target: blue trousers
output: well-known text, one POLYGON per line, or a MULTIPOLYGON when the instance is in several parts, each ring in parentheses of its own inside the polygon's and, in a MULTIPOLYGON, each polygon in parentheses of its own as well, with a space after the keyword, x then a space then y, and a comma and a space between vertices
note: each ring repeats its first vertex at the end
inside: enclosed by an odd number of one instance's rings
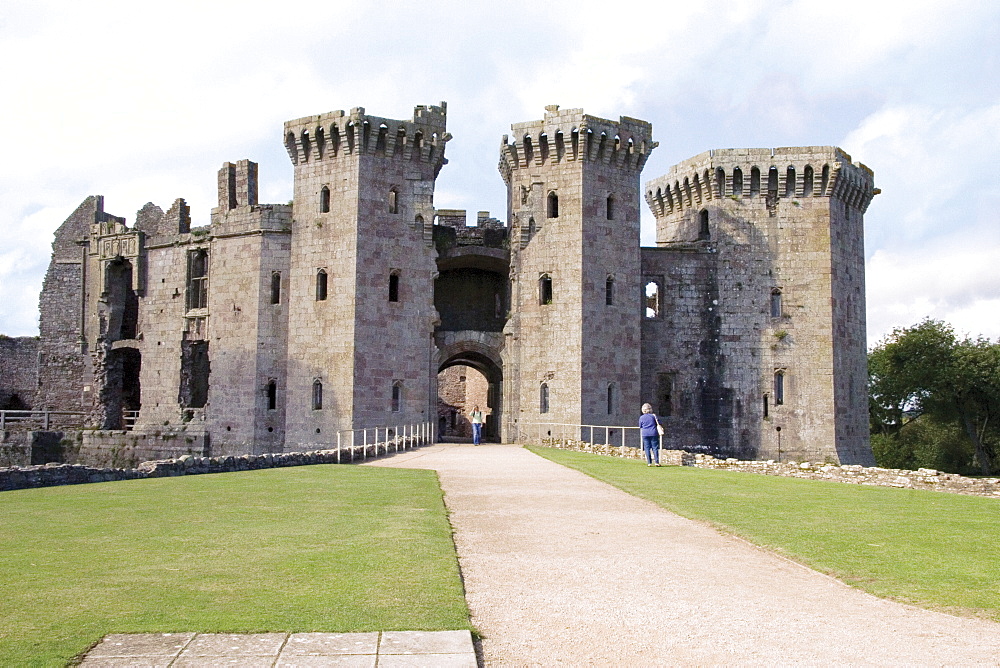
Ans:
POLYGON ((473 433, 473 443, 476 445, 480 444, 481 440, 482 428, 483 425, 480 423, 472 423, 473 433))
POLYGON ((643 436, 643 450, 648 464, 653 463, 659 464, 659 436, 655 434, 651 436, 643 436))

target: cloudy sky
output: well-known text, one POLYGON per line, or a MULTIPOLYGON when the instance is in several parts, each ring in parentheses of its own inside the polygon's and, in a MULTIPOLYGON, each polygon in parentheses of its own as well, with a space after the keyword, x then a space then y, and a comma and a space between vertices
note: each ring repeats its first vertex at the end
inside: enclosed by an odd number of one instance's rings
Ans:
MULTIPOLYGON (((5 0, 0 7, 0 227, 0 334, 37 334, 37 297, 49 258, 51 234, 87 195, 105 195, 106 211, 129 219, 149 200, 165 209, 179 196, 191 205, 194 225, 207 224, 215 198, 216 172, 223 162, 248 158, 260 163, 261 201, 285 203, 292 197, 291 167, 281 141, 283 120, 362 105, 370 114, 408 119, 414 105, 448 102, 450 141, 435 200, 438 207, 486 210, 504 218, 504 187, 496 169, 500 139, 512 123, 541 118, 546 104, 583 108, 589 114, 613 118, 626 115, 651 121, 660 146, 646 165, 643 182, 663 174, 673 164, 710 148, 837 145, 874 169, 880 194, 866 213, 869 342, 929 316, 951 322, 958 332, 1000 339, 1000 6, 995 0, 839 0, 595 2, 559 0, 342 2, 138 2, 5 0)), ((653 217, 644 211, 643 242, 652 245, 653 217)))

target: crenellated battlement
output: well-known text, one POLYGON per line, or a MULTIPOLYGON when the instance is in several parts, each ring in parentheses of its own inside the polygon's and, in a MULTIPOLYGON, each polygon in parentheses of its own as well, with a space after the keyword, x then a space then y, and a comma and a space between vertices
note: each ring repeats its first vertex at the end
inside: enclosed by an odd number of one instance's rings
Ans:
POLYGON ((441 101, 440 106, 415 106, 412 121, 397 120, 367 115, 363 107, 352 108, 349 113, 339 110, 289 121, 284 124, 285 145, 293 165, 336 159, 342 156, 369 155, 428 163, 437 169, 446 162, 444 158, 445 145, 452 137, 446 130, 447 104, 441 101))
POLYGON ((782 198, 828 197, 840 200, 863 213, 879 190, 874 186, 872 170, 863 164, 852 162, 851 156, 838 147, 790 147, 770 149, 723 149, 706 152, 673 166, 666 175, 646 182, 645 199, 654 215, 659 217, 700 205, 709 200, 726 198, 737 199, 763 198, 773 203, 782 198))
POLYGON ((650 123, 629 117, 621 117, 617 122, 585 114, 582 109, 560 109, 558 105, 548 105, 543 120, 512 124, 513 139, 504 134, 501 144, 498 169, 509 186, 512 171, 550 163, 575 162, 579 161, 600 162, 638 173, 658 143, 651 140, 652 127, 650 123))

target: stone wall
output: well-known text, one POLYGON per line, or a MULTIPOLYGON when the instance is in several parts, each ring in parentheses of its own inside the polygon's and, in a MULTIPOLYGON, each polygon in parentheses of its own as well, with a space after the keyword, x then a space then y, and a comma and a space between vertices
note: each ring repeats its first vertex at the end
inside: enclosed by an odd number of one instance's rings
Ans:
POLYGON ((0 410, 22 410, 31 408, 38 383, 38 347, 39 341, 37 337, 9 337, 0 335, 0 410))
MULTIPOLYGON (((751 473, 856 484, 939 491, 1000 498, 1000 478, 970 478, 929 469, 909 470, 790 461, 784 462, 728 459, 719 459, 709 455, 695 454, 679 450, 661 450, 660 459, 662 464, 751 473)), ((634 459, 643 459, 643 454, 640 448, 610 446, 569 439, 543 439, 541 444, 546 447, 634 459)))
POLYGON ((0 491, 87 483, 255 470, 293 466, 348 463, 382 456, 426 444, 418 437, 399 437, 392 440, 367 445, 347 446, 337 449, 235 456, 205 457, 186 454, 172 459, 143 462, 134 467, 98 467, 54 463, 40 466, 0 468, 0 491))

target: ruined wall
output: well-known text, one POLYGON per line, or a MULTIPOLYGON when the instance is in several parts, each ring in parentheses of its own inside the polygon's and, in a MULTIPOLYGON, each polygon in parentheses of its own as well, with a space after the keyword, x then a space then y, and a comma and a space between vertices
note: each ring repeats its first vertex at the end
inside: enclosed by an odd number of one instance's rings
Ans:
POLYGON ((634 296, 638 290, 639 252, 638 175, 654 145, 650 139, 651 125, 627 117, 615 122, 586 115, 579 109, 562 110, 550 105, 543 120, 512 125, 513 140, 503 137, 500 170, 507 185, 511 234, 512 316, 504 330, 509 336, 504 350, 506 435, 516 438, 517 421, 544 421, 597 424, 619 424, 632 417, 638 401, 639 323, 634 296), (612 284, 611 304, 607 303, 609 279, 612 284))
POLYGON ((443 370, 438 376, 438 431, 439 435, 468 437, 472 437, 471 413, 477 405, 486 417, 491 412, 487 406, 489 387, 486 377, 478 371, 465 365, 456 365, 443 370))
POLYGON ((844 206, 839 197, 841 179, 859 183, 865 208, 873 193, 870 169, 852 164, 848 155, 830 146, 789 149, 735 149, 705 153, 680 164, 646 186, 647 200, 657 218, 658 250, 679 255, 697 253, 699 300, 675 303, 669 269, 665 278, 663 318, 679 317, 690 322, 695 308, 704 326, 696 338, 669 342, 669 328, 644 342, 650 367, 644 367, 644 384, 652 389, 672 364, 665 356, 657 360, 656 348, 671 354, 680 345, 698 346, 702 354, 696 365, 676 370, 680 396, 693 393, 694 420, 686 424, 698 434, 680 432, 682 442, 695 441, 708 452, 744 458, 785 456, 853 463, 870 462, 866 430, 856 428, 867 413, 866 392, 857 383, 866 352, 863 301, 859 312, 857 295, 864 257, 859 241, 860 209, 846 245, 835 242, 832 232, 843 225, 830 211, 844 206), (849 292, 853 297, 844 309, 836 310, 836 292, 849 292), (856 392, 835 394, 835 384, 843 378, 856 392), (838 418, 851 424, 838 445, 838 418))
POLYGON ((38 388, 38 359, 39 339, 35 337, 9 337, 0 335, 0 410, 13 410, 30 409, 38 388))

